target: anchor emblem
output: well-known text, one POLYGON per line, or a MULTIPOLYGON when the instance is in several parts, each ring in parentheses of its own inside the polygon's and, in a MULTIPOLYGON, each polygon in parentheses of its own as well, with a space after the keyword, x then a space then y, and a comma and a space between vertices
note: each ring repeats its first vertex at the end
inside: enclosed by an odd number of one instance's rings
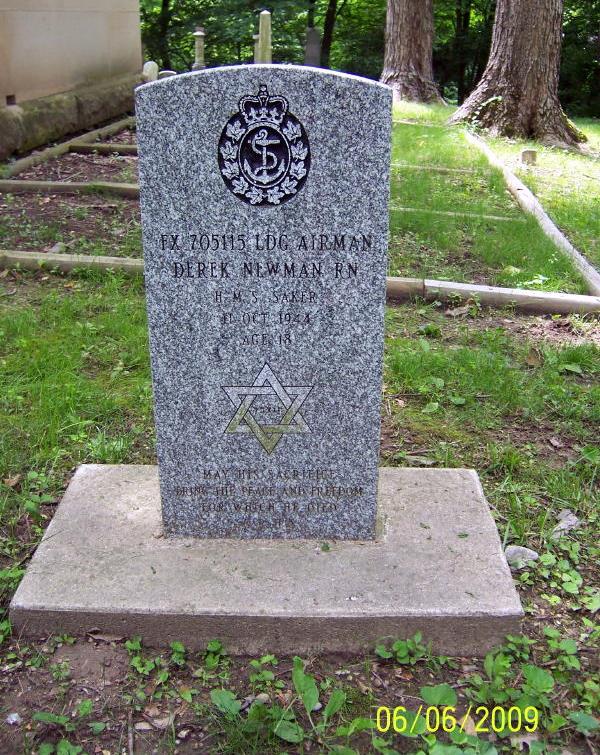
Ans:
POLYGON ((251 138, 250 142, 252 149, 255 153, 261 156, 261 163, 253 170, 246 158, 244 161, 244 173, 251 179, 262 185, 270 184, 276 182, 286 169, 286 161, 283 159, 279 160, 274 151, 268 149, 269 146, 281 144, 281 139, 277 138, 270 138, 266 128, 262 128, 251 138), (271 170, 276 169, 274 173, 271 170))
POLYGON ((259 207, 266 207, 283 204, 296 196, 306 183, 311 160, 308 136, 301 122, 290 112, 287 99, 280 95, 270 95, 266 84, 260 84, 257 95, 244 95, 239 101, 238 112, 232 115, 226 123, 220 137, 217 152, 218 167, 225 184, 234 195, 246 203, 259 207))

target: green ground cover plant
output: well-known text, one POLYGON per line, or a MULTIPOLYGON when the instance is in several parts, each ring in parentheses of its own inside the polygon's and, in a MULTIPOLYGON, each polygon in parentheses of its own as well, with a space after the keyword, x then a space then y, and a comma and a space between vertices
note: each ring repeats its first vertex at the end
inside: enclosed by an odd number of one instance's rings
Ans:
POLYGON ((547 212, 579 251, 585 255, 597 269, 600 265, 600 119, 576 119, 576 125, 588 136, 588 142, 583 145, 581 153, 544 146, 536 143, 504 139, 488 139, 491 147, 532 191, 536 194, 547 212), (521 151, 528 148, 538 150, 537 163, 533 166, 524 166, 519 159, 521 151))
MULTIPOLYGON (((369 652, 357 657, 232 658, 217 637, 201 652, 193 652, 176 641, 162 651, 144 648, 143 637, 121 638, 90 633, 88 638, 55 637, 43 643, 26 643, 11 634, 6 614, 0 619, 3 717, 17 712, 22 722, 0 730, 0 751, 63 753, 120 752, 132 736, 139 752, 292 753, 375 753, 416 752, 434 755, 512 752, 522 747, 539 754, 595 746, 600 680, 594 661, 598 651, 598 517, 600 458, 597 441, 600 418, 600 331, 593 317, 518 318, 510 311, 487 314, 474 301, 447 309, 437 304, 414 303, 387 309, 383 422, 382 464, 393 465, 475 467, 479 472, 504 544, 528 545, 541 555, 515 574, 526 613, 523 635, 513 637, 482 659, 440 657, 432 653, 423 635, 383 638, 369 652), (477 732, 482 712, 496 706, 537 709, 535 730, 477 732), (428 732, 414 714, 420 706, 456 706, 462 730, 428 732), (405 707, 405 730, 376 730, 377 707, 405 707), (580 520, 576 528, 557 539, 553 534, 561 510, 567 508, 580 520), (98 678, 89 678, 97 658, 102 659, 98 678)), ((43 270, 35 274, 11 272, 0 277, 0 585, 4 610, 76 464, 84 462, 154 463, 155 457, 143 285, 140 277, 81 272, 64 278, 43 270)), ((335 544, 323 543, 324 556, 335 544)))

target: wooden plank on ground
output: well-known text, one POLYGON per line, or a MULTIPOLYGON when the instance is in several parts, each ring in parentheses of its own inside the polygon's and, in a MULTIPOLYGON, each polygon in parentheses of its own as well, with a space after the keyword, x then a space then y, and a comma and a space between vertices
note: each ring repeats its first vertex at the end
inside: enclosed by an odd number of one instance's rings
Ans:
POLYGON ((570 257, 573 263, 585 280, 589 291, 596 296, 600 296, 600 274, 590 262, 571 243, 550 218, 537 198, 525 184, 500 160, 485 142, 478 136, 466 131, 465 135, 468 141, 479 149, 487 158, 490 164, 502 171, 508 189, 522 209, 535 217, 544 233, 565 253, 570 257))
POLYGON ((397 169, 407 169, 437 172, 445 174, 457 173, 460 174, 475 174, 479 172, 478 170, 467 168, 458 168, 425 164, 415 164, 396 162, 391 164, 392 168, 397 169))
POLYGON ((100 143, 92 143, 88 144, 76 143, 70 145, 69 151, 73 153, 88 154, 96 153, 101 154, 138 155, 138 148, 136 144, 118 143, 100 143))
POLYGON ((0 250, 0 268, 21 268, 31 270, 37 270, 43 267, 47 269, 57 269, 63 272, 69 272, 78 268, 86 268, 107 270, 112 269, 132 273, 138 273, 143 272, 143 260, 139 258, 69 254, 32 252, 9 250, 0 250))
POLYGON ((139 188, 138 184, 99 181, 89 182, 16 180, 0 180, 0 193, 33 193, 56 194, 97 193, 134 198, 139 198, 139 188))
POLYGON ((390 205, 390 210, 393 211, 413 213, 420 213, 456 217, 467 217, 487 220, 511 222, 527 222, 524 218, 518 217, 500 216, 467 212, 460 212, 436 210, 428 208, 418 208, 390 205))

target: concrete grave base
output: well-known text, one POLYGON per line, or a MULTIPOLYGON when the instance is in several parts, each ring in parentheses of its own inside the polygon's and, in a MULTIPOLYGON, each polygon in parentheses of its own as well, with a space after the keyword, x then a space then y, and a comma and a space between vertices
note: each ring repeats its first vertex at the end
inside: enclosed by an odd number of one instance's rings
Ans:
POLYGON ((500 545, 498 534, 475 471, 462 469, 381 469, 379 484, 380 538, 375 541, 322 543, 304 540, 220 540, 168 539, 162 536, 157 467, 137 465, 121 466, 84 465, 78 469, 12 601, 9 614, 17 635, 46 636, 52 633, 84 634, 93 629, 124 637, 140 634, 147 645, 160 647, 178 639, 191 649, 202 649, 210 639, 219 638, 232 653, 257 655, 264 652, 357 651, 371 648, 382 637, 405 638, 420 630, 436 652, 459 655, 481 654, 519 630, 522 608, 500 545))

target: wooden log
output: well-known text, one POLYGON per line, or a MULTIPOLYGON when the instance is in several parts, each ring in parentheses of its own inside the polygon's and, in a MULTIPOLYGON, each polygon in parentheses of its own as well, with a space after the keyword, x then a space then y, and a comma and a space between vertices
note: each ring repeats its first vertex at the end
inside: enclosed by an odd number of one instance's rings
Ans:
POLYGON ((9 178, 15 176, 31 167, 66 153, 70 150, 71 145, 76 144, 91 142, 97 139, 102 139, 120 132, 135 125, 135 117, 131 116, 78 136, 61 143, 32 154, 8 164, 5 168, 4 175, 9 178))
POLYGON ((535 313, 595 313, 600 312, 600 297, 561 293, 497 287, 430 280, 426 279, 424 283, 425 299, 432 301, 437 300, 454 300, 458 297, 464 300, 471 299, 477 300, 482 305, 490 307, 513 307, 518 310, 535 313))
POLYGON ((502 171, 507 187, 512 195, 525 212, 534 216, 545 234, 564 252, 568 255, 586 282, 590 293, 596 296, 600 296, 600 274, 589 262, 571 243, 550 218, 535 195, 525 186, 493 152, 483 139, 469 132, 465 132, 466 139, 481 151, 487 158, 490 164, 502 171))
POLYGON ((88 154, 92 154, 96 153, 101 154, 138 155, 138 148, 136 144, 104 143, 90 143, 88 144, 78 143, 70 144, 69 151, 73 153, 88 154))
POLYGON ((474 169, 464 168, 459 168, 440 166, 428 164, 422 164, 422 165, 398 162, 390 164, 393 169, 407 169, 418 170, 442 173, 443 174, 450 174, 454 173, 461 174, 476 174, 478 171, 474 169))
POLYGON ((85 182, 13 180, 0 180, 0 193, 33 193, 56 194, 96 193, 133 198, 139 198, 139 186, 135 184, 97 181, 91 182, 85 182))
MULTIPOLYGON (((477 300, 480 304, 490 307, 513 307, 518 310, 537 313, 600 313, 600 297, 496 287, 416 278, 388 277, 386 281, 386 293, 389 301, 403 301, 418 297, 429 301, 466 300, 477 300)), ((58 269, 65 273, 77 268, 112 269, 132 273, 143 273, 143 259, 137 258, 0 250, 0 268, 19 268, 31 270, 45 269, 58 269)))
POLYGON ((461 212, 436 210, 428 208, 416 208, 392 205, 388 208, 392 211, 415 213, 420 213, 456 217, 465 217, 495 221, 516 222, 525 222, 525 218, 516 217, 500 216, 466 212, 461 212))
POLYGON ((446 126, 444 123, 440 124, 425 122, 414 121, 407 119, 393 119, 393 124, 405 125, 422 127, 437 128, 445 128, 446 126))
POLYGON ((386 299, 393 301, 402 301, 414 298, 425 298, 425 294, 424 279, 418 278, 392 277, 386 277, 386 299))
POLYGON ((8 250, 0 250, 0 268, 19 268, 36 271, 41 268, 52 269, 58 269, 66 273, 78 268, 83 268, 107 270, 111 269, 123 271, 129 273, 143 273, 143 260, 139 258, 103 256, 51 253, 44 253, 8 250))

